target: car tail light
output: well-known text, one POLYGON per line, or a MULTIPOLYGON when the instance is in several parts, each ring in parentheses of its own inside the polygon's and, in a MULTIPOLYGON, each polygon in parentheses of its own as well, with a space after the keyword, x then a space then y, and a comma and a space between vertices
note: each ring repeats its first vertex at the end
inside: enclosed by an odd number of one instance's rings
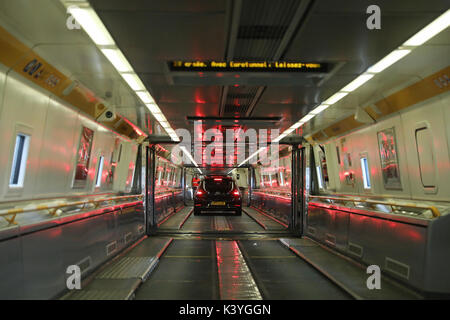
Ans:
POLYGON ((234 190, 233 193, 233 195, 237 197, 240 196, 240 192, 238 190, 234 190))

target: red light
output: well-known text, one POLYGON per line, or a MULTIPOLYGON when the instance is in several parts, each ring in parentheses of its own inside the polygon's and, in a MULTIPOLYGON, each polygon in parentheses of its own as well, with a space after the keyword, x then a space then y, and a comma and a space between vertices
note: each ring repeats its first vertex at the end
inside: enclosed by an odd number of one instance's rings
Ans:
POLYGON ((238 196, 240 196, 240 194, 238 190, 234 190, 233 193, 233 195, 238 196))
POLYGON ((223 178, 214 178, 214 181, 220 181, 221 183, 222 179, 223 178))
POLYGON ((200 189, 199 189, 196 194, 198 196, 204 195, 204 192, 200 189))

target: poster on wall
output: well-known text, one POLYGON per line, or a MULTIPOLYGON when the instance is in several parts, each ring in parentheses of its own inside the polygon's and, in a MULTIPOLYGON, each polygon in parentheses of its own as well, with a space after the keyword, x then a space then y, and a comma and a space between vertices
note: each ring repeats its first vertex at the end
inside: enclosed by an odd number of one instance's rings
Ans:
POLYGON ((378 132, 378 141, 381 164, 382 173, 384 186, 387 189, 396 189, 401 190, 402 188, 400 176, 396 146, 395 128, 393 127, 388 129, 378 132))
POLYGON ((89 165, 91 154, 92 145, 94 133, 94 131, 88 128, 84 127, 82 129, 80 141, 78 150, 77 155, 77 159, 75 176, 73 184, 73 188, 83 188, 86 186, 88 175, 89 165))

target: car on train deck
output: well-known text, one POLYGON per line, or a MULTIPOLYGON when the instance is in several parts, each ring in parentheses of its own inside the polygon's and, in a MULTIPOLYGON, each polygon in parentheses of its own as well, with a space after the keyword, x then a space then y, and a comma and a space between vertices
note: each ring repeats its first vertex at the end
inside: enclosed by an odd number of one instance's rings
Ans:
POLYGON ((203 213, 211 214, 218 213, 234 212, 235 215, 242 215, 242 199, 240 191, 237 184, 232 177, 219 175, 208 175, 200 182, 198 187, 194 196, 194 215, 199 215, 203 213))

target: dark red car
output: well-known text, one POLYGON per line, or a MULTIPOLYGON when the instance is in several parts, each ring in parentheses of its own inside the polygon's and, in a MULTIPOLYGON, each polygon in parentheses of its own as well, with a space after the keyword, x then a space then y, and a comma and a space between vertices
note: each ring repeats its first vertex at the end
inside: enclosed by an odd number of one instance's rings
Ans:
POLYGON ((234 181, 232 177, 219 175, 211 175, 205 177, 199 184, 199 185, 194 196, 194 215, 199 215, 203 213, 218 213, 233 212, 237 215, 242 215, 242 197, 236 182, 234 181))

